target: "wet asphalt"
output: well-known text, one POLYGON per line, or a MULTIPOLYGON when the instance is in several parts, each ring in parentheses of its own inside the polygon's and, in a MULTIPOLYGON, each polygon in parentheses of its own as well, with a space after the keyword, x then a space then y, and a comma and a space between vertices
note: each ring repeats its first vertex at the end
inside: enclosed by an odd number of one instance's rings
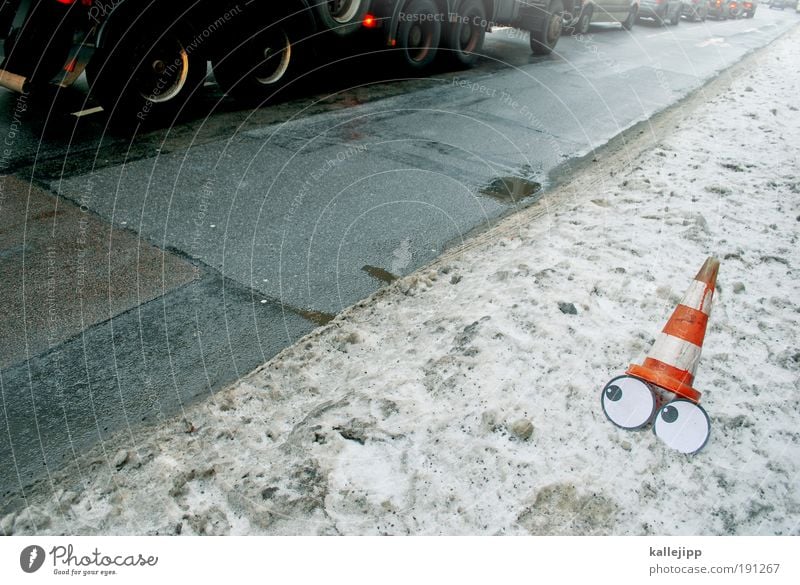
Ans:
POLYGON ((0 94, 0 134, 7 144, 0 166, 7 177, 0 192, 0 399, 0 510, 20 504, 28 487, 118 431, 131 433, 137 426, 173 417, 192 401, 212 395, 385 283, 427 264, 451 246, 540 197, 579 160, 591 156, 611 138, 673 104, 800 21, 794 14, 760 10, 752 20, 694 23, 662 28, 644 22, 627 34, 616 26, 594 26, 586 38, 563 37, 552 57, 531 57, 526 38, 510 30, 496 30, 487 40, 485 59, 468 71, 439 70, 429 77, 382 81, 395 75, 381 58, 344 60, 321 78, 311 78, 284 103, 254 111, 224 97, 210 79, 203 95, 179 123, 165 130, 143 130, 132 138, 108 129, 104 112, 74 116, 95 106, 81 84, 46 101, 0 94))

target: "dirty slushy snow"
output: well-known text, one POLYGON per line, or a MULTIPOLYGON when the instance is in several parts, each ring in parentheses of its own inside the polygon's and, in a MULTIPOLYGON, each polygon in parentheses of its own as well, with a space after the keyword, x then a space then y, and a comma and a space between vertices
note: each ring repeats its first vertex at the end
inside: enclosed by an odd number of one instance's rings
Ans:
MULTIPOLYGON (((797 234, 800 216, 797 146, 800 142, 798 35, 794 32, 767 49, 721 94, 688 114, 677 129, 614 176, 595 182, 594 189, 548 196, 425 270, 400 280, 347 311, 236 384, 169 423, 111 441, 27 493, 27 509, 1 518, 3 533, 145 534, 799 534, 800 415, 798 408, 800 281, 797 234), (671 451, 649 431, 625 432, 608 423, 600 409, 600 389, 633 362, 640 363, 705 258, 713 253, 723 261, 696 384, 713 424, 709 446, 693 457, 671 451)), ((605 173, 602 163, 588 172, 605 173)))

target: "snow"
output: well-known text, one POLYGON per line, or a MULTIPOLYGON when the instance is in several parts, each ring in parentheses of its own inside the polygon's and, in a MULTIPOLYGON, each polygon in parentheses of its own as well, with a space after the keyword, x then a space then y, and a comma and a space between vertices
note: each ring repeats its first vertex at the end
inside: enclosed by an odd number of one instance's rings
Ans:
POLYGON ((423 270, 392 284, 344 313, 211 400, 188 408, 180 419, 111 442, 26 494, 29 508, 1 519, 4 532, 71 534, 800 534, 800 416, 798 398, 800 295, 798 146, 800 142, 798 32, 772 45, 721 94, 695 108, 662 141, 639 156, 628 151, 615 154, 623 170, 611 177, 602 158, 579 177, 423 270), (642 360, 706 257, 715 254, 723 261, 696 382, 712 424, 710 444, 693 457, 670 450, 649 429, 626 432, 607 422, 600 407, 600 392, 607 381, 642 360))

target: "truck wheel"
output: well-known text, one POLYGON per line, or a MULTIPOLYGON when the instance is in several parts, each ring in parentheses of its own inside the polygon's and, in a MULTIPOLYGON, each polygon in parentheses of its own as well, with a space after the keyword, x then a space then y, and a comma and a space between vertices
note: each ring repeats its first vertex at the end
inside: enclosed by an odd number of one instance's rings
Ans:
POLYGON ((323 26, 340 36, 346 36, 355 32, 361 27, 362 21, 370 5, 369 0, 312 0, 314 10, 323 26))
POLYGON ((629 11, 627 18, 621 24, 623 29, 627 30, 631 30, 637 20, 638 12, 638 8, 636 5, 632 5, 629 11))
POLYGON ((150 25, 127 33, 123 39, 109 39, 105 49, 101 49, 86 71, 91 91, 113 120, 126 123, 135 121, 160 123, 177 115, 202 85, 207 71, 207 61, 201 54, 191 53, 186 47, 183 40, 189 38, 189 31, 176 27, 164 32, 159 32, 150 25))
POLYGON ((586 35, 589 31, 591 20, 593 13, 593 9, 591 5, 589 5, 583 10, 575 27, 576 34, 586 35))
POLYGON ((402 12, 405 16, 399 23, 396 40, 402 63, 407 67, 413 70, 419 71, 428 67, 435 59, 442 32, 442 17, 435 3, 431 0, 410 0, 405 6, 402 12))
POLYGON ((486 29, 484 25, 486 21, 486 14, 483 2, 479 0, 463 0, 458 8, 456 21, 446 25, 443 47, 447 50, 443 53, 449 61, 457 65, 465 67, 470 66, 476 62, 484 42, 486 29))
POLYGON ((563 24, 564 4, 561 0, 552 0, 549 7, 544 12, 541 24, 539 26, 538 30, 531 30, 531 51, 537 55, 548 55, 552 53, 561 34, 561 28, 563 24))
POLYGON ((224 92, 241 101, 260 105, 278 98, 282 91, 297 75, 299 68, 299 58, 298 47, 291 29, 281 23, 276 23, 254 32, 244 34, 240 43, 212 62, 215 79, 224 92))

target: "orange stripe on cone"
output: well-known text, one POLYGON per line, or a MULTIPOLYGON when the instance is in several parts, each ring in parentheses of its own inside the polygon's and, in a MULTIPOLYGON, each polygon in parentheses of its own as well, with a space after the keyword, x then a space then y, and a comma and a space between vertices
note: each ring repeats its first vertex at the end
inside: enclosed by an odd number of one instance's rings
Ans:
POLYGON ((685 340, 698 346, 702 346, 708 319, 708 315, 696 309, 681 304, 677 307, 672 316, 664 328, 663 333, 685 340))
POLYGON ((630 375, 635 376, 694 402, 699 402, 701 395, 692 385, 705 334, 720 261, 710 256, 698 273, 683 300, 678 306, 660 334, 649 355, 642 365, 632 364, 626 372, 630 375))
POLYGON ((633 376, 640 378, 694 402, 699 402, 702 394, 692 387, 693 375, 685 370, 680 370, 658 360, 647 358, 643 365, 631 364, 626 373, 633 376))

